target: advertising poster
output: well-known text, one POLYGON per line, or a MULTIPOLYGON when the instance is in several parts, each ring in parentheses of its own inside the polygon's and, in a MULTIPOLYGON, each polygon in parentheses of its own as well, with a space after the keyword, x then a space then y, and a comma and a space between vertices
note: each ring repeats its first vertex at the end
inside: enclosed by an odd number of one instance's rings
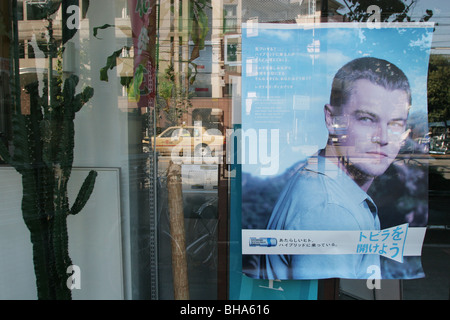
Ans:
POLYGON ((394 23, 373 27, 358 23, 308 25, 259 23, 244 26, 242 34, 242 120, 240 153, 242 204, 242 272, 249 278, 274 280, 340 278, 355 279, 408 279, 424 277, 420 256, 428 217, 427 146, 420 143, 428 133, 427 110, 427 75, 433 25, 421 23, 394 23))
POLYGON ((130 9, 133 43, 135 49, 134 58, 134 73, 133 80, 128 89, 128 97, 138 103, 138 107, 145 109, 154 107, 154 99, 156 95, 156 65, 155 61, 156 53, 156 1, 128 0, 128 5, 130 9))

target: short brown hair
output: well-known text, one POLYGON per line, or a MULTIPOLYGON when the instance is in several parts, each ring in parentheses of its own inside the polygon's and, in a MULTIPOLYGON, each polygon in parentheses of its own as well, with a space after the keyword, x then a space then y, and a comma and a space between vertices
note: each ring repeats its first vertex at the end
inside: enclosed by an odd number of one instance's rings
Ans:
POLYGON ((371 57, 363 57, 352 60, 342 67, 336 74, 333 81, 330 98, 330 103, 332 106, 339 107, 347 103, 350 96, 351 96, 355 81, 364 79, 370 81, 374 84, 381 86, 388 90, 401 90, 406 92, 410 106, 412 102, 410 86, 408 79, 404 73, 397 66, 390 62, 382 59, 371 57))

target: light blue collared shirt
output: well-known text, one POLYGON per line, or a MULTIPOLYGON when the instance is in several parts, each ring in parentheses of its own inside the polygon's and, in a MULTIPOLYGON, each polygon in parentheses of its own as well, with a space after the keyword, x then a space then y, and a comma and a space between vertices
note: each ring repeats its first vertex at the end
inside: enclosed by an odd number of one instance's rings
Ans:
MULTIPOLYGON (((294 174, 282 192, 275 206, 268 224, 268 229, 287 230, 380 230, 380 223, 377 213, 377 209, 372 199, 343 171, 335 164, 323 157, 319 156, 310 159, 307 165, 294 174)), ((308 279, 337 278, 366 279, 372 274, 368 272, 368 267, 374 265, 380 267, 379 256, 375 254, 338 254, 336 255, 267 255, 261 257, 259 277, 267 279, 308 279)))

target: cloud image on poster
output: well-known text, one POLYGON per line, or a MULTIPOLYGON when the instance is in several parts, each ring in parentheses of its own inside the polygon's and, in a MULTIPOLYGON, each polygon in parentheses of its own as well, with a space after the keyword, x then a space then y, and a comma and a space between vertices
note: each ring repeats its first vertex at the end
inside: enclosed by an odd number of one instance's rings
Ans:
POLYGON ((382 25, 378 28, 370 28, 363 24, 334 23, 317 25, 267 24, 244 26, 242 36, 242 137, 241 141, 242 235, 242 269, 246 276, 259 279, 311 279, 334 278, 368 279, 374 267, 380 270, 380 278, 387 279, 419 278, 424 276, 420 255, 428 217, 427 184, 428 169, 424 157, 427 147, 414 142, 428 133, 427 112, 427 75, 433 25, 421 23, 382 25))

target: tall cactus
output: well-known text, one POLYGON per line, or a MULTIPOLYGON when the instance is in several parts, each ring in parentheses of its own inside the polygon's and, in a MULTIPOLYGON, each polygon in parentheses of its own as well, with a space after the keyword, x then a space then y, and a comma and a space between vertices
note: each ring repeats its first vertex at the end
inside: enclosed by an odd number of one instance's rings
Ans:
POLYGON ((74 123, 75 115, 93 95, 93 89, 89 87, 85 88, 80 94, 74 94, 79 77, 72 75, 64 81, 63 90, 61 83, 54 80, 50 81, 53 88, 51 103, 49 104, 47 95, 39 96, 38 83, 33 83, 26 86, 26 90, 30 95, 30 111, 28 115, 18 111, 12 117, 13 140, 14 150, 12 155, 0 140, 0 156, 20 173, 22 180, 23 195, 22 202, 22 214, 25 223, 30 232, 30 236, 33 248, 33 259, 38 295, 38 299, 72 299, 71 292, 66 283, 69 276, 67 272, 68 267, 72 265, 68 250, 67 218, 69 214, 75 215, 80 212, 88 200, 94 188, 97 172, 90 171, 79 191, 78 195, 70 209, 67 188, 72 169, 74 142, 74 123))

